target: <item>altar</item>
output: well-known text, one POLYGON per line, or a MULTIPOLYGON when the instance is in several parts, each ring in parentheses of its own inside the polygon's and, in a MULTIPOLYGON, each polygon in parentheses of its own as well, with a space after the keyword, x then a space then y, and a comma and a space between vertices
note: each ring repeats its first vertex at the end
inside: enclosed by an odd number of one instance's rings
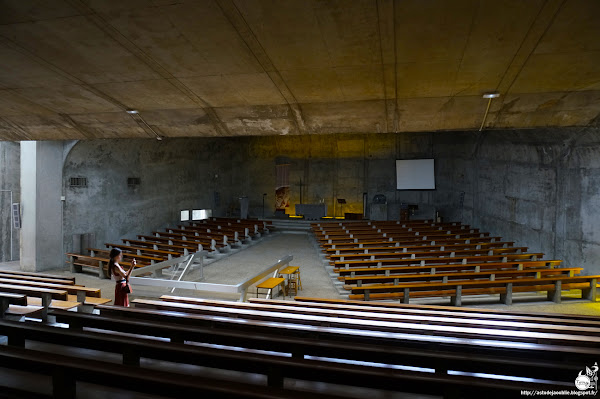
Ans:
POLYGON ((306 220, 319 220, 323 217, 327 216, 327 205, 324 203, 320 203, 316 204, 295 204, 295 212, 297 216, 303 215, 306 220))

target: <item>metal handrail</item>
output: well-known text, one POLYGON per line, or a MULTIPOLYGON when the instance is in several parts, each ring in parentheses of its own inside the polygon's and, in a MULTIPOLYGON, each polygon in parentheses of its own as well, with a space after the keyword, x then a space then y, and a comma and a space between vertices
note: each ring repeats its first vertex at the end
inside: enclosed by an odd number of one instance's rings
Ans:
POLYGON ((248 287, 259 281, 268 275, 273 272, 273 278, 278 274, 278 270, 284 266, 288 265, 293 259, 293 255, 287 255, 282 259, 278 260, 275 264, 269 267, 253 277, 252 277, 241 283, 237 284, 238 291, 240 294, 240 301, 245 303, 248 287))
MULTIPOLYGON (((276 263, 250 278, 240 283, 234 285, 228 284, 207 283, 203 282, 181 281, 154 278, 138 277, 131 277, 130 281, 133 285, 148 286, 188 289, 192 290, 234 294, 239 293, 241 302, 245 302, 248 288, 272 273, 276 276, 280 268, 288 265, 293 259, 293 255, 288 255, 276 262, 276 263)), ((185 261, 186 257, 171 260, 170 262, 177 261, 172 264, 185 261)), ((151 267, 154 269, 154 265, 138 269, 141 273, 151 267)))

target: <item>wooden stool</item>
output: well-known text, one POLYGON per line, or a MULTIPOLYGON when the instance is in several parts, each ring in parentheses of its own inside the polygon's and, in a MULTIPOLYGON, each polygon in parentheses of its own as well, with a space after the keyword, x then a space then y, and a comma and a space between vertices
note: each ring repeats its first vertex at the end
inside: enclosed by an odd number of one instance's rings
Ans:
POLYGON ((289 266, 280 270, 279 274, 284 276, 287 275, 287 286, 288 296, 293 290, 295 296, 298 292, 298 288, 302 290, 302 285, 300 277, 300 266, 289 266))

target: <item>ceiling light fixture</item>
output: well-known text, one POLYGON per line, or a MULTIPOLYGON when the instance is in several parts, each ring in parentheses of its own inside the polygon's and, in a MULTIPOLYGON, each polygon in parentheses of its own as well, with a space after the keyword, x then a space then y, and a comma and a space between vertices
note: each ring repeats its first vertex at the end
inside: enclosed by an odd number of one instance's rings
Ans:
POLYGON ((129 109, 125 111, 127 112, 139 125, 140 120, 155 136, 156 140, 161 141, 162 141, 164 137, 159 135, 144 119, 138 110, 129 109))
POLYGON ((491 105, 491 101, 495 98, 497 98, 501 95, 497 92, 496 91, 492 92, 487 92, 482 95, 483 99, 488 99, 488 103, 486 109, 479 131, 482 131, 489 111, 491 105))
POLYGON ((482 97, 488 99, 497 98, 501 95, 497 92, 490 92, 488 93, 484 93, 482 97))

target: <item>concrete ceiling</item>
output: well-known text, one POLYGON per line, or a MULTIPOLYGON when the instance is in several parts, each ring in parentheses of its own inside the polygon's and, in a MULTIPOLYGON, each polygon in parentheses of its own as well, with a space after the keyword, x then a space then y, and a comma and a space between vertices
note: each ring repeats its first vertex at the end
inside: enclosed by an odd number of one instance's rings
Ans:
POLYGON ((553 126, 588 126, 600 122, 600 0, 119 0, 0 0, 0 140, 80 139, 161 136, 180 137, 389 132, 479 129, 487 104, 481 93, 497 90, 502 95, 492 102, 486 128, 523 128, 553 126), (139 115, 126 114, 125 109, 139 109, 139 115))

